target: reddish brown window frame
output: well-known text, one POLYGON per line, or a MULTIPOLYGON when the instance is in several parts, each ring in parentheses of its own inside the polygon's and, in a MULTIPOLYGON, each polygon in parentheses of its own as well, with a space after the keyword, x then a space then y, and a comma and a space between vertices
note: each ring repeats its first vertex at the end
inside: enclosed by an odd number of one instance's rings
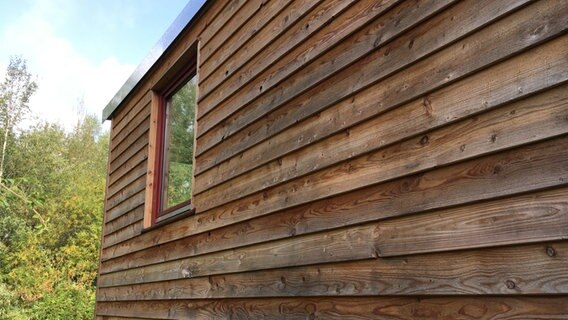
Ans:
POLYGON ((175 218, 179 215, 185 215, 193 212, 191 205, 191 195, 189 200, 183 202, 168 208, 162 209, 163 205, 164 171, 165 150, 166 128, 166 119, 167 103, 170 98, 189 81, 195 76, 197 67, 195 61, 186 67, 171 83, 171 84, 154 96, 158 101, 157 115, 156 119, 157 123, 156 128, 155 148, 153 151, 155 154, 154 173, 153 181, 151 225, 175 218), (187 209, 179 211, 182 207, 187 209))

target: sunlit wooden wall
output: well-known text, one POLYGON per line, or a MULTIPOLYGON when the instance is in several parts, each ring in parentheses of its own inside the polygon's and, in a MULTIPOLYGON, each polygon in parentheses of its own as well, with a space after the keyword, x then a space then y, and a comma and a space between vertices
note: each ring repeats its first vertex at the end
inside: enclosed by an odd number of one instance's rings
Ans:
POLYGON ((198 319, 543 319, 568 317, 568 37, 568 1, 484 0, 360 0, 222 0, 214 1, 196 24, 188 30, 113 117, 111 149, 103 244, 96 309, 99 318, 198 319), (196 39, 199 43, 199 91, 194 199, 196 215, 142 234, 147 166, 152 86, 196 39))

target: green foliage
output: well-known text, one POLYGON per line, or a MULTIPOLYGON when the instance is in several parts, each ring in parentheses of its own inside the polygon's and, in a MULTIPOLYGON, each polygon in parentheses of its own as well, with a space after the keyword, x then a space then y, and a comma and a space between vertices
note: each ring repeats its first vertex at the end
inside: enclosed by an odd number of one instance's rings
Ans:
POLYGON ((96 117, 86 116, 71 133, 56 125, 42 124, 32 127, 12 136, 6 152, 6 177, 0 181, 0 319, 92 319, 93 315, 96 277, 99 250, 108 145, 108 133, 102 133, 96 117))

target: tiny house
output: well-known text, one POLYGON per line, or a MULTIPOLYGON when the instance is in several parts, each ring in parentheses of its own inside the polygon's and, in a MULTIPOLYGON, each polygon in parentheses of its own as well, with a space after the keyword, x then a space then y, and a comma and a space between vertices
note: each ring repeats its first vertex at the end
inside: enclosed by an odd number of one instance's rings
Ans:
POLYGON ((191 0, 157 45, 103 111, 104 119, 112 121, 96 308, 96 319, 568 319, 568 1, 560 0, 191 0))

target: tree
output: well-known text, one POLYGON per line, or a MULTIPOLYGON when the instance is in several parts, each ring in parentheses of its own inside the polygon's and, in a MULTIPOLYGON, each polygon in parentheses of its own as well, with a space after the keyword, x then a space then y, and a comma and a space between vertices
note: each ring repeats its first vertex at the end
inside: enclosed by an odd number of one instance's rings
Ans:
POLYGON ((4 167, 8 138, 15 128, 29 111, 28 103, 30 98, 37 89, 37 84, 32 78, 31 74, 27 69, 26 61, 20 57, 16 56, 11 58, 7 68, 4 82, 0 84, 0 114, 2 121, 3 136, 2 147, 0 155, 0 184, 4 175, 4 167))
POLYGON ((109 137, 108 132, 104 132, 97 118, 92 115, 84 114, 73 130, 69 131, 57 124, 43 123, 22 127, 21 122, 29 111, 28 101, 37 88, 22 58, 12 58, 5 81, 0 84, 0 136, 1 142, 0 173, 0 319, 19 320, 39 319, 43 320, 92 319, 93 315, 106 175, 109 137))
POLYGON ((10 146, 6 166, 9 175, 5 179, 6 185, 17 193, 26 195, 29 201, 23 201, 11 192, 0 190, 0 319, 92 319, 94 306, 96 275, 99 251, 106 172, 106 165, 109 137, 107 132, 103 132, 97 117, 86 115, 71 132, 66 132, 62 127, 52 124, 40 124, 21 130, 10 146), (42 223, 34 214, 33 209, 42 215, 49 224, 49 228, 44 228, 42 223))

